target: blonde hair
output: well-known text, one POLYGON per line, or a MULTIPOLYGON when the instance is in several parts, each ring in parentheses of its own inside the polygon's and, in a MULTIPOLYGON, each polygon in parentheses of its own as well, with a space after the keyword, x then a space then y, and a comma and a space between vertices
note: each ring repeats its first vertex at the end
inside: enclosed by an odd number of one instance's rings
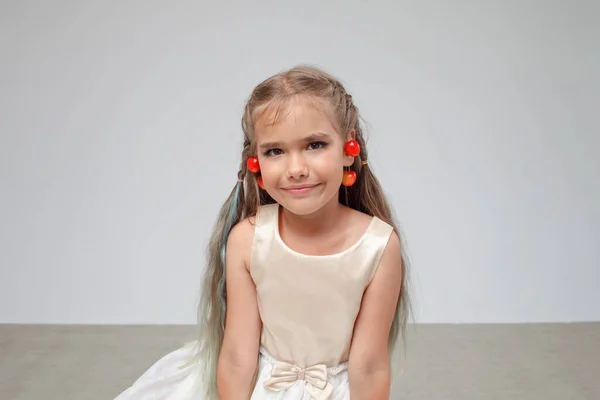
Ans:
MULTIPOLYGON (((286 109, 292 99, 297 96, 306 96, 329 112, 340 134, 344 136, 353 129, 361 149, 351 168, 357 172, 357 179, 354 185, 339 191, 339 202, 371 216, 377 217, 393 226, 402 240, 389 204, 380 183, 366 162, 368 155, 358 109, 341 82, 320 69, 308 66, 298 66, 270 77, 256 87, 247 101, 242 121, 244 140, 238 176, 238 182, 221 208, 208 247, 207 266, 203 279, 198 315, 199 337, 194 358, 187 364, 196 363, 203 368, 199 372, 199 384, 203 390, 205 399, 217 399, 217 365, 225 328, 226 302, 224 249, 231 228, 243 219, 255 216, 259 206, 276 202, 264 191, 259 189, 256 174, 248 173, 246 162, 249 157, 255 155, 255 124, 267 110, 275 111, 272 124, 284 117, 281 111, 286 109)), ((410 306, 408 287, 408 259, 402 245, 403 277, 397 309, 389 335, 388 348, 391 356, 400 335, 404 337, 410 306)))

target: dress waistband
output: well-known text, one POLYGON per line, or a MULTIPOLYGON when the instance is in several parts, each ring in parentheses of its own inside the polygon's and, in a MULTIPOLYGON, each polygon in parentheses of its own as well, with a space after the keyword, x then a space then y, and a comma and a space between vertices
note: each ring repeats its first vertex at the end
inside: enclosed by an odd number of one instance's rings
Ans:
POLYGON ((263 385, 268 390, 277 392, 284 391, 288 389, 299 381, 304 381, 305 387, 305 391, 310 394, 313 399, 318 400, 328 400, 333 390, 332 384, 328 382, 328 377, 331 375, 335 376, 347 370, 348 364, 347 362, 334 367, 328 367, 324 364, 317 364, 303 368, 295 365, 277 360, 273 357, 261 346, 260 351, 261 359, 270 364, 272 368, 269 378, 264 381, 263 385))
MULTIPOLYGON (((328 367, 323 364, 317 364, 320 365, 324 365, 328 373, 332 375, 336 375, 348 369, 348 362, 344 362, 334 367, 328 367)), ((273 366, 277 362, 282 363, 275 359, 265 348, 261 346, 259 350, 262 359, 273 366)))

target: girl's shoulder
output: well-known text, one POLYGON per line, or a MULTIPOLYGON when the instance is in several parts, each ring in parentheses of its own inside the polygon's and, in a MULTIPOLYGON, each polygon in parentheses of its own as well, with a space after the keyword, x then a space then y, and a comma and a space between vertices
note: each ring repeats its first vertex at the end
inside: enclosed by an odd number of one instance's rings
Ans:
POLYGON ((231 230, 227 239, 227 244, 226 246, 228 251, 232 250, 240 255, 248 269, 254 238, 254 217, 248 217, 235 224, 231 230))
POLYGON ((278 204, 274 203, 275 204, 268 204, 259 206, 255 215, 250 216, 243 219, 233 226, 229 235, 229 240, 233 241, 236 245, 242 246, 244 248, 251 248, 253 244, 256 229, 257 225, 263 226, 266 224, 273 223, 277 218, 277 214, 278 204))
POLYGON ((234 230, 236 236, 240 236, 246 239, 247 241, 253 237, 256 225, 262 221, 266 221, 271 218, 275 217, 277 210, 278 204, 274 203, 275 204, 270 204, 260 205, 257 210, 255 215, 250 216, 243 219, 236 224, 231 230, 231 234, 234 234, 234 230))
POLYGON ((254 234, 254 228, 256 216, 245 218, 234 225, 230 232, 228 240, 236 243, 237 244, 243 244, 249 241, 251 244, 254 234))
POLYGON ((393 227, 386 222, 375 216, 370 215, 358 210, 346 206, 347 225, 349 229, 355 230, 360 232, 364 232, 369 228, 375 226, 379 226, 385 230, 394 229, 393 227))
MULTIPOLYGON (((395 233, 394 227, 386 222, 379 218, 351 208, 347 208, 345 220, 341 228, 343 232, 347 232, 348 243, 358 243, 366 241, 374 241, 378 243, 385 244, 395 233)), ((367 246, 372 249, 376 249, 380 246, 372 246, 367 246)))

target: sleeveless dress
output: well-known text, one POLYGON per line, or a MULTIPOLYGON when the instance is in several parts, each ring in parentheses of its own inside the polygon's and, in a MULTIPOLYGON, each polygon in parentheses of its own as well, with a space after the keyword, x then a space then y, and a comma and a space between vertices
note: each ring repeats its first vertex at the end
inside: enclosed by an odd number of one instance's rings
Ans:
MULTIPOLYGON (((305 255, 294 251, 284 243, 279 234, 279 204, 260 206, 256 218, 250 272, 256 286, 259 311, 262 322, 261 341, 257 380, 251 400, 346 400, 350 399, 347 365, 354 324, 359 312, 363 294, 375 273, 393 229, 390 225, 374 216, 367 229, 356 243, 340 253, 324 256, 305 255)), ((202 366, 196 365, 180 368, 192 356, 193 346, 186 346, 160 359, 129 388, 114 400, 190 400, 199 399, 194 387, 202 366)))

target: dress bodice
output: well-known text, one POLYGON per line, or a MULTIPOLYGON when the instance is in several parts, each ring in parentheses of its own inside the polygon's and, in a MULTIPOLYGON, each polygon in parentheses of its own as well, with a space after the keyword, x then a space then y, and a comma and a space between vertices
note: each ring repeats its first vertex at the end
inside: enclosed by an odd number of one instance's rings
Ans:
POLYGON ((304 368, 312 365, 321 364, 333 367, 347 360, 355 321, 359 312, 363 295, 375 272, 393 229, 390 225, 374 216, 367 229, 357 242, 340 253, 324 256, 307 255, 294 251, 285 244, 279 235, 279 204, 260 206, 256 219, 250 271, 256 287, 259 311, 262 322, 261 344, 275 359, 304 368))

